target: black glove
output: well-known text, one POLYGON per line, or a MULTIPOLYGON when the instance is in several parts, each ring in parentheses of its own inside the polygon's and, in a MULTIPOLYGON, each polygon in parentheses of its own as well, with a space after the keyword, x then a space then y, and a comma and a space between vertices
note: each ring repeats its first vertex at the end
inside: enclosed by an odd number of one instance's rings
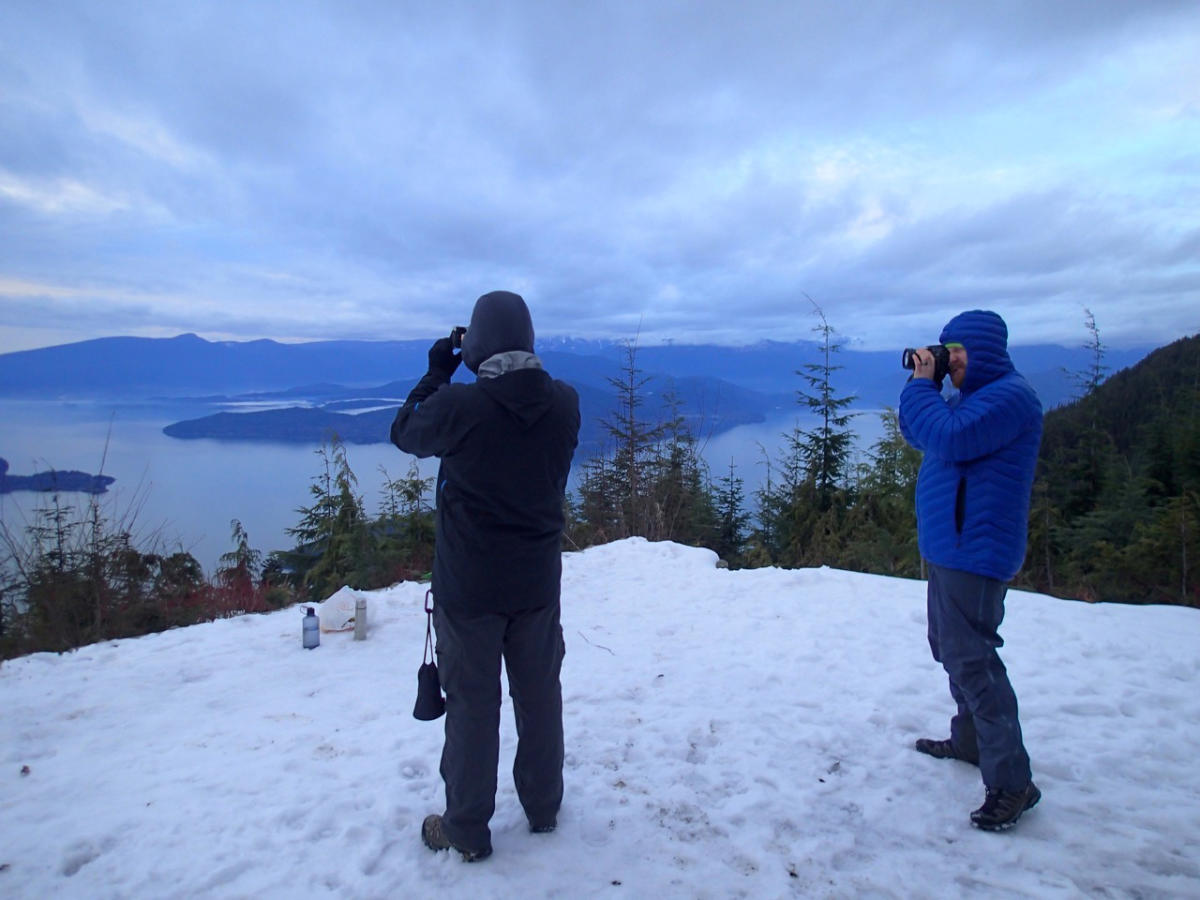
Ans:
POLYGON ((451 339, 447 337, 436 340, 428 352, 428 368, 430 373, 443 376, 445 381, 449 381, 461 362, 461 354, 454 354, 451 339))

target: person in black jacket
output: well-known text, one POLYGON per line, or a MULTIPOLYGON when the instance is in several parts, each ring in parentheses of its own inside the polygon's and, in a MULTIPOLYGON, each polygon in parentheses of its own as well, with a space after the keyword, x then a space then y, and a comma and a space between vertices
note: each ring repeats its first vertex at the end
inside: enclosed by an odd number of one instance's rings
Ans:
POLYGON ((560 671, 565 647, 560 622, 561 548, 566 484, 580 426, 578 394, 568 385, 549 376, 533 352, 534 334, 528 307, 518 294, 498 290, 478 298, 458 356, 449 337, 436 341, 429 352, 429 368, 396 415, 390 438, 399 449, 419 457, 440 458, 436 487, 436 541, 432 584, 438 665, 446 700, 445 740, 439 769, 445 784, 446 812, 425 818, 421 838, 433 851, 454 848, 469 862, 492 853, 489 822, 494 812, 499 750, 500 664, 504 659, 519 737, 513 779, 532 832, 554 831, 563 794, 563 739, 560 671), (461 361, 478 377, 474 384, 448 383, 461 361))

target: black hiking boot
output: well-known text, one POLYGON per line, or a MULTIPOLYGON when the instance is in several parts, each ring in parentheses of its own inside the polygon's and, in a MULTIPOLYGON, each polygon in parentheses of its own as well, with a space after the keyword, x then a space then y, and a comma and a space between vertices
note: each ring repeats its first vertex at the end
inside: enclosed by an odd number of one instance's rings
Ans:
POLYGON ((530 820, 529 825, 529 832, 536 834, 542 834, 551 833, 555 831, 557 825, 556 820, 552 820, 546 823, 536 824, 530 820))
POLYGON ((960 760, 978 766, 979 760, 977 755, 973 756, 958 752, 950 739, 939 740, 935 739, 922 738, 915 741, 915 750, 937 758, 960 760))
POLYGON ((474 851, 453 845, 445 834, 443 828, 442 815, 432 814, 425 818, 422 827, 422 839, 425 845, 431 850, 438 851, 453 849, 459 852, 465 862, 475 862, 486 858, 491 855, 492 851, 490 847, 484 850, 474 851))
POLYGON ((971 813, 971 821, 974 826, 987 831, 1003 831, 1015 825, 1023 813, 1036 805, 1041 797, 1041 792, 1031 781, 1024 789, 1017 791, 1007 791, 988 788, 983 806, 971 813))

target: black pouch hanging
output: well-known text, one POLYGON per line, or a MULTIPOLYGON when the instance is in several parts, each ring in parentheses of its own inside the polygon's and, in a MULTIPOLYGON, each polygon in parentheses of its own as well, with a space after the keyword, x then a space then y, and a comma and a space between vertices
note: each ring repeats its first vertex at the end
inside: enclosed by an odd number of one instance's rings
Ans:
POLYGON ((427 614, 427 629, 423 661, 418 671, 418 687, 416 701, 413 712, 414 718, 424 721, 434 721, 445 713, 445 701, 442 695, 438 671, 436 666, 432 633, 432 591, 426 591, 425 610, 427 614))

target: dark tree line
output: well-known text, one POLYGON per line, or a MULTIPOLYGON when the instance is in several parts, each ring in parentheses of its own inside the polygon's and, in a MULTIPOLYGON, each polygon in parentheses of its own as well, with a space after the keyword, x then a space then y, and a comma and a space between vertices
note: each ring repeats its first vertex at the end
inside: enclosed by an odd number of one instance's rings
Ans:
MULTIPOLYGON (((850 397, 836 391, 838 338, 817 304, 819 357, 802 365, 798 403, 816 422, 786 434, 781 458, 766 457, 767 475, 749 507, 734 460, 715 482, 699 454, 696 441, 678 418, 654 423, 638 416, 649 381, 638 369, 634 347, 629 348, 622 377, 612 380, 619 394, 617 413, 605 423, 611 442, 608 452, 586 463, 570 512, 568 537, 578 547, 637 535, 709 547, 731 566, 827 566, 894 576, 919 577, 924 573, 916 538, 914 495, 921 456, 903 441, 894 410, 883 412, 883 436, 856 460, 850 397)), ((1086 370, 1071 374, 1079 394, 1071 404, 1047 412, 1030 517, 1027 559, 1014 584, 1062 597, 1132 603, 1166 603, 1200 606, 1200 335, 1183 339, 1157 351, 1135 366, 1106 379, 1103 345, 1093 315, 1086 313, 1091 358, 1086 370)))
POLYGON ((184 550, 164 550, 158 537, 138 537, 132 515, 111 516, 96 496, 77 508, 62 494, 53 494, 35 514, 34 521, 20 534, 0 528, 0 659, 41 651, 61 652, 98 641, 141 635, 242 613, 264 611, 290 602, 289 595, 258 576, 258 552, 250 548, 245 530, 236 519, 231 524, 234 549, 223 555, 213 578, 207 579, 198 561, 184 550))
POLYGON ((362 497, 357 493, 357 479, 349 465, 344 445, 336 438, 316 451, 322 468, 309 487, 313 505, 299 508, 300 522, 288 531, 297 541, 293 549, 270 554, 264 570, 270 578, 282 580, 298 595, 322 600, 345 585, 361 590, 369 590, 426 576, 432 566, 434 535, 433 512, 427 497, 434 480, 421 478, 414 460, 405 477, 392 479, 385 471, 379 515, 372 519, 366 513, 362 497))
POLYGON ((75 507, 67 494, 51 494, 28 527, 16 534, 0 522, 0 660, 37 651, 61 652, 93 642, 135 636, 235 615, 274 610, 298 602, 320 602, 345 584, 364 591, 427 575, 433 561, 433 515, 427 497, 432 479, 421 479, 414 463, 405 477, 393 479, 386 475, 378 517, 368 517, 342 443, 335 437, 316 452, 322 464, 310 487, 311 505, 296 510, 301 519, 289 533, 297 540, 294 548, 264 556, 252 544, 240 520, 231 521, 232 549, 221 556, 215 573, 208 579, 198 561, 184 550, 164 551, 159 537, 138 538, 133 514, 112 515, 96 495, 75 507))
POLYGON ((738 477, 735 462, 715 481, 700 455, 697 439, 677 415, 655 424, 639 416, 650 381, 637 368, 635 347, 628 347, 622 376, 611 380, 618 393, 617 414, 603 423, 611 441, 607 452, 583 464, 583 474, 569 510, 568 542, 581 547, 636 535, 653 540, 672 540, 713 549, 730 567, 831 565, 895 575, 919 575, 920 561, 915 542, 913 502, 918 456, 902 441, 893 411, 884 414, 885 435, 870 449, 868 462, 854 462, 851 396, 839 395, 834 384, 841 342, 816 303, 820 352, 817 361, 804 363, 797 372, 804 384, 797 401, 816 421, 810 429, 798 425, 786 436, 782 459, 766 458, 767 475, 748 508, 743 479, 738 477))
POLYGON ((576 503, 569 503, 567 540, 578 548, 637 535, 653 540, 672 540, 705 546, 714 541, 718 530, 719 512, 695 438, 679 413, 679 404, 670 395, 664 399, 668 415, 660 422, 647 422, 642 412, 648 380, 637 367, 635 346, 629 343, 621 375, 609 379, 616 391, 616 408, 602 424, 610 442, 610 451, 582 463, 576 503))
POLYGON ((1096 365, 1079 382, 1082 391, 1075 401, 1046 415, 1030 528, 1030 547, 1020 581, 1028 586, 1054 594, 1096 600, 1200 606, 1200 335, 1182 339, 1157 350, 1137 365, 1103 380, 1102 348, 1093 329, 1096 365))

